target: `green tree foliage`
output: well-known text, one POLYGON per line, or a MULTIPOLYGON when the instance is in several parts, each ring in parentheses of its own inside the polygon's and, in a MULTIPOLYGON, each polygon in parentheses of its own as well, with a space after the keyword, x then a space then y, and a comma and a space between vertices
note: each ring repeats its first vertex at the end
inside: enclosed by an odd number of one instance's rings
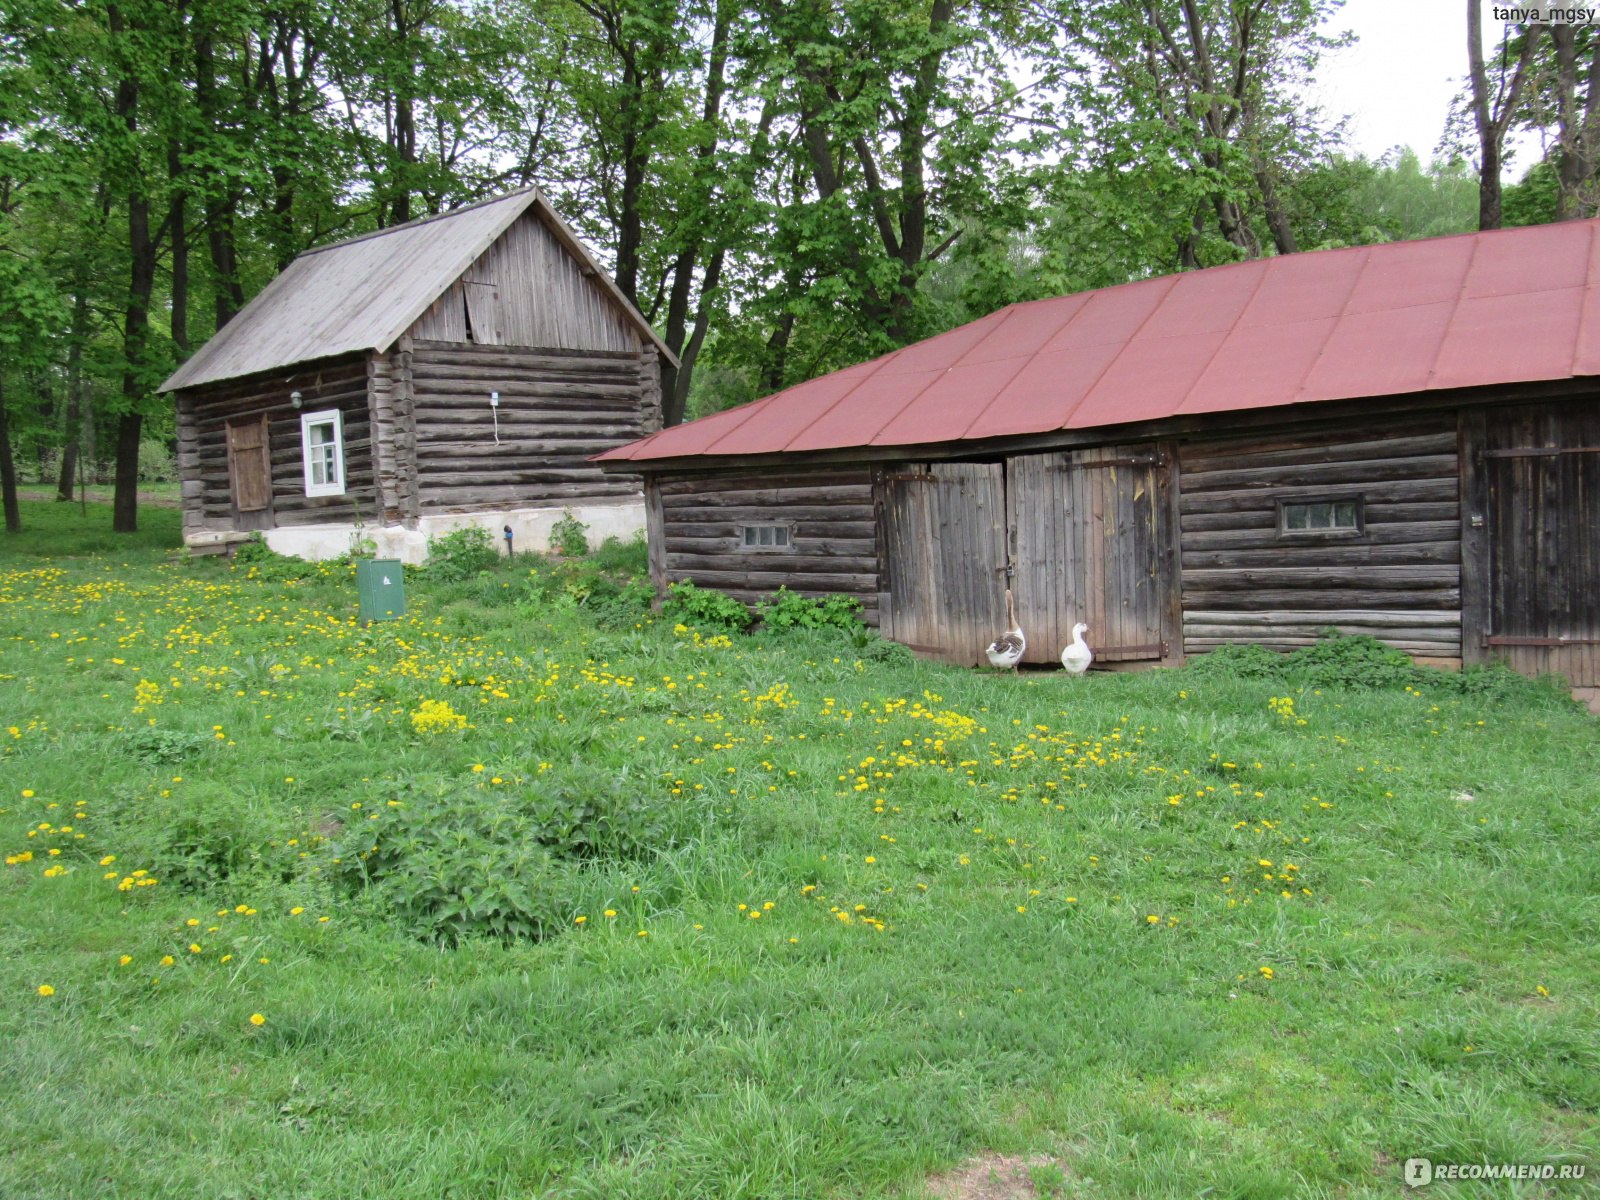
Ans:
POLYGON ((1159 238, 1171 246, 1173 266, 1184 268, 1261 255, 1268 244, 1283 254, 1300 248, 1292 194, 1300 177, 1326 163, 1335 143, 1327 119, 1299 99, 1299 86, 1313 74, 1320 55, 1344 42, 1321 31, 1338 6, 1333 0, 1116 0, 1098 5, 1061 4, 1061 20, 1081 54, 1073 95, 1091 133, 1087 163, 1116 181, 1125 199, 1111 221, 1141 238, 1159 238))
POLYGON ((1408 149, 1392 153, 1363 173, 1353 197, 1355 207, 1369 224, 1359 241, 1406 240, 1466 232, 1477 227, 1478 178, 1471 166, 1462 159, 1434 163, 1424 171, 1416 153, 1408 149))
MULTIPOLYGON (((663 371, 666 420, 716 410, 905 344, 1011 303, 1251 256, 1460 229, 1465 168, 1344 158, 1333 119, 1306 106, 1302 85, 1339 38, 1325 34, 1338 0, 498 0, 14 0, 0 12, 0 175, 8 290, 48 292, 51 316, 12 302, 3 393, 19 470, 55 473, 60 494, 69 494, 79 451, 88 474, 115 464, 118 528, 132 528, 140 459, 174 436, 170 403, 154 393, 162 378, 306 247, 444 211, 515 185, 538 184, 585 235, 682 363, 663 371)), ((1529 53, 1521 102, 1490 117, 1557 133, 1549 166, 1507 194, 1508 221, 1546 220, 1592 210, 1596 56, 1591 33, 1541 37, 1529 53)))

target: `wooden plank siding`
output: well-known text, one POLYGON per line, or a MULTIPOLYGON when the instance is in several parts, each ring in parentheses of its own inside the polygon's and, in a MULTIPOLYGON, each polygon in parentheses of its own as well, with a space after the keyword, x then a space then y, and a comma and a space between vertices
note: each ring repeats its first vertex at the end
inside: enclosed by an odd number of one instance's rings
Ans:
POLYGON ((593 274, 561 245, 551 230, 532 209, 518 218, 473 264, 462 277, 444 291, 411 330, 418 340, 579 350, 637 351, 644 342, 593 274))
POLYGON ((1006 502, 1018 616, 1027 638, 1026 663, 1058 662, 1077 622, 1087 623, 1097 662, 1178 661, 1178 626, 1172 618, 1171 524, 1169 463, 1156 443, 1132 443, 1006 459, 1006 502))
POLYGON ((420 511, 478 511, 640 496, 642 485, 638 475, 605 473, 587 458, 647 434, 659 425, 659 373, 653 351, 608 351, 473 345, 417 339, 412 344, 409 379, 420 511), (490 392, 499 392, 499 408, 491 407, 490 392))
POLYGON ((882 616, 885 635, 941 661, 970 665, 987 664, 985 648, 1006 629, 1004 597, 1007 555, 1004 465, 997 463, 897 463, 882 474, 882 537, 888 578, 889 603, 882 616))
POLYGON ((1560 674, 1576 687, 1600 687, 1600 406, 1591 399, 1489 410, 1481 423, 1467 470, 1473 478, 1468 490, 1481 506, 1484 534, 1481 561, 1474 559, 1474 591, 1482 595, 1473 608, 1479 622, 1468 630, 1474 656, 1499 660, 1528 675, 1560 674))
POLYGON ((378 516, 366 354, 356 354, 286 371, 277 371, 180 393, 180 433, 186 525, 192 513, 199 529, 226 530, 360 520, 372 523, 378 516), (227 436, 228 424, 254 418, 267 420, 271 486, 270 521, 247 520, 241 524, 232 493, 227 436), (306 497, 300 415, 335 408, 341 412, 346 493, 338 496, 306 497), (289 394, 301 391, 303 407, 294 409, 289 394))
POLYGON ((1198 654, 1224 644, 1254 642, 1284 650, 1312 643, 1325 627, 1372 635, 1422 659, 1461 660, 1461 520, 1457 421, 1448 413, 1385 424, 1371 421, 1359 431, 1283 432, 1186 443, 1180 447, 1179 508, 1184 650, 1198 654), (1279 534, 1279 502, 1360 497, 1365 527, 1358 536, 1323 537, 1279 534))
POLYGON ((750 475, 742 473, 707 475, 664 474, 655 477, 650 507, 660 512, 647 512, 653 535, 658 527, 661 550, 652 566, 661 586, 689 579, 752 604, 783 586, 806 596, 847 595, 860 599, 867 624, 878 624, 879 581, 871 469, 858 467, 750 475), (784 548, 745 549, 742 534, 744 525, 780 523, 790 526, 791 544, 784 548))

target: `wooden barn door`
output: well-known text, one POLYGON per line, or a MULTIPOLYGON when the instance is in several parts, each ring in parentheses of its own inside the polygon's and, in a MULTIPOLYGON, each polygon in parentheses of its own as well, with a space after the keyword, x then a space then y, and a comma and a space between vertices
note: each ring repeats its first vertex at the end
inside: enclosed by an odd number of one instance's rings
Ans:
POLYGON ((265 529, 272 527, 271 506, 272 497, 269 423, 267 415, 262 415, 228 421, 226 427, 228 465, 236 528, 243 530, 265 529))
POLYGON ((1172 527, 1168 470, 1156 446, 1146 443, 1016 457, 1007 462, 1008 523, 1012 532, 1013 584, 1028 645, 1025 662, 1057 662, 1078 621, 1089 624, 1088 640, 1099 664, 1159 661, 1175 657, 1174 579, 1171 564, 1172 527))
POLYGON ((1575 687, 1600 687, 1600 410, 1590 401, 1499 410, 1488 415, 1484 424, 1480 492, 1486 524, 1486 604, 1483 643, 1489 657, 1501 658, 1525 674, 1560 673, 1575 687))
POLYGON ((882 531, 887 579, 880 600, 881 632, 915 650, 949 662, 972 665, 985 662, 984 649, 1004 627, 1005 506, 1002 464, 943 463, 899 465, 881 477, 882 531))

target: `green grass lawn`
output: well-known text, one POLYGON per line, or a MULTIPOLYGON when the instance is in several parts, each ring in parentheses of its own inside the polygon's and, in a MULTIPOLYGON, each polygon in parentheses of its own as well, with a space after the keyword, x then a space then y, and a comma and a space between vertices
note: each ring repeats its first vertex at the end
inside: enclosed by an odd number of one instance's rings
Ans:
POLYGON ((1397 1196, 1403 1159, 1586 1165, 1584 1183, 1433 1184, 1429 1196, 1589 1195, 1600 1172, 1600 726, 1556 690, 1492 675, 1353 687, 1233 670, 1002 677, 907 660, 877 642, 825 634, 716 638, 633 613, 597 577, 528 560, 456 581, 412 573, 405 620, 358 626, 352 567, 163 561, 153 546, 140 553, 0 560, 0 1033, 8 1084, 0 1115, 0 1196, 21 1197, 922 1197, 937 1174, 978 1153, 1034 1154, 1040 1196, 1397 1196))
POLYGON ((104 502, 21 501, 22 529, 21 533, 0 533, 0 565, 13 565, 49 557, 78 557, 96 555, 120 561, 154 562, 180 548, 182 540, 181 513, 176 507, 140 506, 137 514, 139 530, 131 535, 112 532, 112 507, 108 499, 104 502))

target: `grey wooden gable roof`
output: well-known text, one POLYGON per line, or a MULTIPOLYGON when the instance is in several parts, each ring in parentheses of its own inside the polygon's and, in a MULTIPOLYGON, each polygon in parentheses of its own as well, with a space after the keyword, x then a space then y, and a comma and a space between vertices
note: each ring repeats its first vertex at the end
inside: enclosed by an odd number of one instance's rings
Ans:
POLYGON ((672 363, 678 360, 537 190, 530 187, 445 213, 310 250, 301 254, 160 386, 163 393, 357 351, 389 349, 521 214, 536 208, 561 243, 612 298, 628 320, 672 363))

